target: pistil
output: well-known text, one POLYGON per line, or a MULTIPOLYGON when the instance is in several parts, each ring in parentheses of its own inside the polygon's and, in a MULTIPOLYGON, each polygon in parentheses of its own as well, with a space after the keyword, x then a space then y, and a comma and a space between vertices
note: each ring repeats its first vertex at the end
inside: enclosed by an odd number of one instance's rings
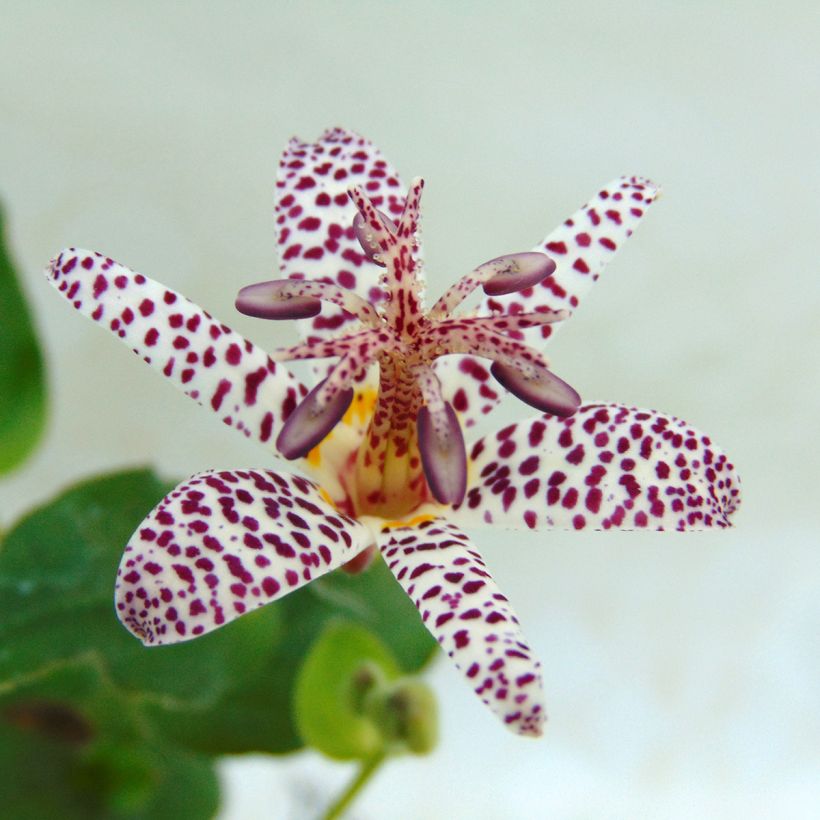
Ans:
POLYGON ((356 508, 359 513, 393 519, 404 517, 430 498, 419 453, 416 420, 423 402, 418 383, 405 357, 394 353, 380 357, 379 393, 373 415, 357 453, 355 463, 356 508))

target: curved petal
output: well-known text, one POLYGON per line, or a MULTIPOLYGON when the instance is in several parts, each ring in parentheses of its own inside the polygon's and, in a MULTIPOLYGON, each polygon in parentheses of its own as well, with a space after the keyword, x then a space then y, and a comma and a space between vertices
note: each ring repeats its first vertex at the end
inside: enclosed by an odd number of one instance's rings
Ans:
POLYGON ((424 623, 482 700, 511 730, 524 735, 540 736, 546 718, 539 662, 533 657, 507 599, 499 590, 467 536, 454 526, 440 519, 432 519, 415 526, 384 528, 379 537, 379 547, 388 566, 418 609, 424 623))
POLYGON ((615 405, 595 404, 583 406, 569 418, 541 417, 507 427, 476 442, 470 451, 468 489, 464 502, 447 517, 461 526, 489 523, 513 529, 611 529, 695 530, 730 526, 730 517, 740 504, 739 479, 728 457, 706 437, 685 422, 658 412, 615 405))
POLYGON ((46 271, 49 280, 77 310, 112 332, 146 362, 165 376, 180 390, 217 414, 224 423, 263 443, 272 443, 280 426, 307 391, 283 366, 275 363, 261 350, 180 294, 95 252, 71 248, 59 253, 46 271))
MULTIPOLYGON (((651 204, 659 196, 659 188, 648 179, 636 176, 615 179, 605 186, 582 207, 547 236, 534 250, 546 253, 556 262, 556 271, 537 286, 505 296, 487 296, 482 300, 479 313, 520 314, 547 308, 554 310, 564 309, 572 314, 610 261, 642 220, 651 204)), ((468 427, 496 406, 500 396, 489 395, 483 373, 486 369, 479 359, 469 356, 440 358, 436 363, 436 372, 442 383, 445 397, 459 410, 462 421, 468 427)), ((523 330, 520 335, 527 343, 538 347, 565 323, 557 322, 523 330)), ((503 391, 492 389, 494 393, 503 395, 503 391)))
POLYGON ((337 511, 324 497, 319 487, 304 478, 260 470, 206 471, 181 484, 160 502, 131 538, 119 567, 115 596, 118 615, 123 624, 147 646, 186 641, 213 630, 258 607, 275 600, 347 562, 373 542, 369 529, 337 511))
MULTIPOLYGON (((323 280, 355 291, 372 304, 384 298, 378 284, 383 269, 366 257, 354 231, 353 222, 357 210, 348 197, 347 188, 352 184, 361 186, 375 206, 388 215, 398 219, 403 212, 406 192, 396 172, 368 140, 350 131, 337 128, 325 131, 316 143, 305 143, 294 137, 284 150, 277 175, 276 220, 280 272, 285 277, 323 280)), ((336 307, 325 304, 319 316, 299 322, 303 338, 325 337, 346 328, 353 319, 336 307)))

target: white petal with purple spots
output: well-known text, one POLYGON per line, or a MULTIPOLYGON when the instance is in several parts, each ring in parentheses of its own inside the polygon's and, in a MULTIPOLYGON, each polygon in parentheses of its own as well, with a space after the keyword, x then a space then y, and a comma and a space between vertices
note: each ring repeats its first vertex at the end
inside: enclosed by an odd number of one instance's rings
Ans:
MULTIPOLYGON (((279 249, 279 269, 282 276, 326 281, 354 291, 372 304, 380 303, 386 296, 378 284, 383 270, 366 257, 354 231, 353 222, 356 210, 347 193, 350 185, 360 185, 375 206, 397 220, 404 208, 406 192, 396 172, 372 143, 352 131, 336 128, 327 131, 314 143, 307 143, 295 138, 286 146, 281 159, 276 184, 276 226, 279 249)), ((349 328, 353 317, 336 307, 325 304, 319 316, 299 322, 304 338, 321 338, 349 328)), ((325 373, 320 365, 316 373, 325 373)))
POLYGON ((501 593, 468 537, 453 525, 441 519, 433 519, 414 526, 385 528, 379 536, 379 547, 388 566, 418 609, 424 623, 485 704, 512 730, 523 735, 539 736, 546 718, 539 662, 533 656, 507 598, 501 593))
POLYGON ((224 423, 272 447, 279 428, 307 391, 282 365, 277 364, 263 351, 178 293, 95 252, 71 248, 63 251, 53 260, 46 272, 50 282, 77 310, 110 331, 180 390, 218 415, 224 423))
POLYGON ((261 470, 208 471, 183 482, 156 507, 131 538, 120 565, 115 595, 118 615, 126 627, 148 646, 185 641, 211 631, 251 610, 275 600, 351 560, 374 541, 369 528, 340 513, 326 501, 319 487, 304 478, 261 470))
POLYGON ((694 530, 727 526, 740 501, 739 480, 728 457, 705 436, 685 422, 662 413, 610 404, 594 404, 581 407, 571 418, 545 416, 509 426, 474 443, 470 451, 467 495, 463 503, 451 511, 447 518, 463 526, 494 524, 507 528, 619 529, 694 530))

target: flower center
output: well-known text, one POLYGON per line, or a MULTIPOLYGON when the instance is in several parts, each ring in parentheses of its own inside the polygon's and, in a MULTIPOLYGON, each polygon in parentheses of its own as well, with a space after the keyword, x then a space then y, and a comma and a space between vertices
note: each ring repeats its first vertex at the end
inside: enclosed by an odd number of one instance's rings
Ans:
POLYGON ((433 364, 440 355, 470 354, 492 360, 491 373, 509 392, 545 413, 570 416, 580 404, 579 394, 550 371, 544 356, 521 341, 521 330, 566 319, 566 311, 540 310, 536 312, 482 316, 457 315, 455 311, 478 286, 488 295, 503 295, 535 286, 555 271, 555 263, 542 253, 530 252, 502 256, 484 263, 450 287, 428 311, 424 309, 417 238, 422 179, 415 179, 398 223, 381 213, 358 187, 350 188, 349 195, 358 210, 352 226, 367 259, 384 269, 380 284, 386 298, 376 306, 351 291, 328 283, 296 279, 263 282, 243 288, 236 299, 237 308, 248 315, 274 319, 296 319, 318 315, 323 301, 334 304, 361 321, 362 329, 336 338, 317 340, 274 352, 276 361, 338 357, 325 379, 316 386, 286 420, 277 439, 277 448, 286 459, 305 457, 329 434, 349 410, 356 390, 374 361, 379 366, 379 383, 376 401, 363 437, 336 468, 349 505, 356 514, 395 518, 406 516, 423 503, 459 504, 465 496, 467 476, 466 450, 457 414, 445 397, 433 364))

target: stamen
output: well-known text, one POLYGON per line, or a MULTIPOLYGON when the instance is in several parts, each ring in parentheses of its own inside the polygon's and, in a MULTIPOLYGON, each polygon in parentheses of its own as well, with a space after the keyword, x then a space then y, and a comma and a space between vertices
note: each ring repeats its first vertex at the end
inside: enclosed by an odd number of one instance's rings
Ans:
POLYGON ((236 307, 241 312, 255 317, 273 319, 290 319, 307 318, 317 315, 321 310, 321 300, 336 305, 372 327, 378 327, 381 323, 378 314, 372 305, 352 291, 329 283, 308 280, 287 279, 267 281, 246 286, 240 290, 236 300, 236 307))
POLYGON ((490 296, 503 295, 519 291, 538 284, 553 273, 556 268, 555 262, 546 255, 539 252, 523 252, 499 257, 481 265, 475 272, 483 276, 486 272, 490 274, 488 279, 483 282, 483 291, 490 296))
POLYGON ((420 407, 417 419, 418 444, 424 472, 430 490, 437 501, 443 504, 459 504, 465 498, 467 474, 466 465, 466 450, 460 426, 455 411, 448 402, 443 402, 443 406, 436 413, 432 413, 427 405, 420 407))
POLYGON ((258 318, 278 320, 285 320, 309 318, 317 315, 321 310, 321 303, 319 299, 306 296, 299 296, 281 293, 278 281, 269 281, 250 285, 242 288, 236 297, 235 304, 238 311, 246 315, 258 318))
POLYGON ((517 368, 495 360, 491 367, 491 373, 502 386, 522 401, 544 412, 559 416, 571 416, 581 404, 581 397, 572 387, 544 367, 535 368, 535 375, 527 375, 517 368))
POLYGON ((539 369, 548 369, 548 361, 542 354, 522 342, 505 335, 485 329, 482 325, 482 319, 462 318, 442 321, 427 329, 422 339, 422 345, 435 350, 435 356, 466 353, 500 362, 523 371, 528 377, 537 378, 539 369))
POLYGON ((511 335, 530 328, 562 321, 568 318, 570 314, 568 310, 545 310, 536 312, 531 312, 511 315, 499 314, 488 316, 473 316, 445 319, 438 322, 436 326, 438 335, 447 335, 454 331, 469 328, 470 332, 481 331, 511 335))
POLYGON ((354 382, 361 380, 372 361, 360 355, 358 351, 351 351, 344 355, 332 367, 317 393, 317 402, 321 407, 334 400, 338 392, 345 389, 354 382))
POLYGON ((269 355, 273 361, 279 362, 308 359, 320 359, 338 356, 343 356, 355 351, 364 361, 374 361, 378 355, 391 346, 391 337, 386 331, 368 329, 337 338, 327 339, 319 339, 290 347, 275 350, 269 355))
POLYGON ((433 368, 426 364, 413 366, 411 372, 421 393, 422 398, 425 404, 429 405, 432 412, 437 412, 444 404, 444 400, 442 394, 440 381, 433 368))
POLYGON ((480 285, 487 295, 501 295, 519 291, 538 284, 552 274, 556 268, 555 262, 545 254, 538 252, 524 252, 497 257, 481 265, 450 287, 435 304, 430 313, 432 318, 447 317, 480 285))
POLYGON ((276 442, 276 446, 284 458, 291 460, 306 456, 339 422, 353 400, 354 390, 349 387, 336 390, 324 404, 322 400, 325 395, 324 388, 329 379, 325 379, 313 388, 291 414, 283 425, 276 442))

